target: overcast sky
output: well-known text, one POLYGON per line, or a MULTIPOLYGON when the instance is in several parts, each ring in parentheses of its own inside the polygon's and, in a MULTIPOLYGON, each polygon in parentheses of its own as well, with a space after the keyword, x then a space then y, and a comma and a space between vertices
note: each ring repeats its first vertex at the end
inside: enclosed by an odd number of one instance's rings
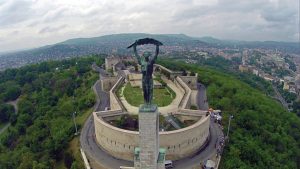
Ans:
POLYGON ((251 40, 256 40, 295 41, 299 41, 299 0, 0 0, 0 52, 3 51, 37 47, 62 41, 72 38, 85 37, 94 37, 108 34, 123 33, 183 33, 192 36, 200 37, 203 36, 211 36, 222 39, 251 40))

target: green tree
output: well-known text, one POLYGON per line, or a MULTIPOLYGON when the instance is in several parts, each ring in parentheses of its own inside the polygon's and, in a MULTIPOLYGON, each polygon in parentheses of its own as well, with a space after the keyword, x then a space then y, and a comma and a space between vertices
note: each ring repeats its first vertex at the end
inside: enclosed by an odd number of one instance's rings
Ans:
POLYGON ((267 168, 292 168, 299 168, 300 138, 300 119, 294 114, 288 112, 277 102, 266 95, 264 91, 259 88, 253 88, 251 84, 243 82, 245 79, 255 83, 255 81, 246 76, 241 82, 239 74, 229 74, 218 71, 209 67, 201 67, 163 60, 159 62, 167 67, 171 65, 179 68, 197 72, 201 78, 199 80, 206 85, 208 100, 211 107, 216 108, 221 108, 223 115, 223 122, 224 128, 227 128, 228 115, 233 115, 234 117, 231 124, 230 141, 226 146, 223 153, 220 168, 267 168))
POLYGON ((4 123, 10 121, 14 121, 12 120, 13 118, 15 113, 14 108, 12 105, 2 104, 0 104, 0 124, 1 122, 4 123))

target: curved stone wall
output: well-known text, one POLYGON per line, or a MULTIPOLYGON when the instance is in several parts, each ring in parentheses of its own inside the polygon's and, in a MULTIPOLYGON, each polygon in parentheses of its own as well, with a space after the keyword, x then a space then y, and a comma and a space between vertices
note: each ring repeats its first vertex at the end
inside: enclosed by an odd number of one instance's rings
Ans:
POLYGON ((177 86, 181 86, 182 89, 184 93, 184 96, 179 105, 179 107, 185 109, 185 108, 189 108, 191 103, 191 90, 188 86, 181 78, 182 77, 177 76, 174 80, 174 81, 177 86))
MULTIPOLYGON (((209 130, 210 116, 203 116, 199 121, 192 125, 188 127, 181 129, 173 131, 161 132, 159 133, 160 137, 160 147, 164 147, 167 151, 166 155, 166 159, 172 160, 176 160, 190 156, 197 152, 201 148, 208 138, 209 134, 209 130)), ((98 115, 97 112, 93 112, 95 128, 96 139, 99 145, 106 151, 113 156, 117 158, 132 161, 133 159, 134 148, 139 146, 139 133, 135 131, 131 131, 118 128, 111 125, 104 121, 101 116, 98 115)))
MULTIPOLYGON (((180 85, 178 83, 174 83, 174 82, 162 76, 161 78, 167 83, 168 87, 172 89, 176 94, 176 96, 169 105, 163 107, 159 107, 160 111, 161 114, 166 115, 171 112, 175 112, 178 111, 179 106, 183 99, 185 94, 186 93, 184 88, 180 85)), ((121 105, 126 109, 129 114, 138 114, 139 108, 128 103, 124 96, 123 96, 119 98, 113 96, 113 92, 111 92, 113 98, 111 100, 112 103, 114 104, 118 103, 113 100, 119 100, 121 105), (115 102, 112 102, 113 101, 115 102)), ((189 96, 185 97, 187 98, 191 97, 189 96)), ((176 80, 175 78, 174 81, 176 80)))
POLYGON ((119 77, 119 78, 115 84, 114 85, 109 92, 110 100, 110 106, 111 110, 122 110, 122 106, 121 108, 122 105, 117 97, 115 91, 116 93, 117 88, 123 83, 125 79, 123 77, 119 77))
POLYGON ((196 76, 179 76, 188 86, 191 90, 197 90, 197 84, 198 78, 198 74, 194 75, 196 76))
MULTIPOLYGON (((176 93, 176 97, 172 102, 170 105, 164 107, 160 107, 161 111, 159 111, 163 114, 167 114, 168 113, 177 111, 179 109, 183 109, 190 108, 192 100, 196 101, 194 100, 196 99, 192 99, 192 91, 189 87, 184 81, 181 76, 177 76, 177 77, 168 83, 167 83, 170 88, 176 93), (171 86, 170 83, 176 84, 171 86)), ((126 98, 121 99, 116 96, 116 92, 119 87, 123 84, 125 80, 123 77, 119 77, 118 79, 109 92, 110 98, 110 109, 113 110, 119 110, 121 109, 133 114, 137 114, 138 112, 138 107, 133 106, 129 104, 126 100, 123 100, 126 98)), ((169 80, 162 77, 163 80, 168 81, 170 81, 169 80)), ((196 91, 196 95, 197 93, 199 91, 196 91)))
MULTIPOLYGON (((178 160, 192 155, 198 151, 206 142, 209 137, 210 116, 206 116, 206 111, 193 110, 189 110, 191 103, 192 91, 185 81, 175 73, 173 78, 171 78, 174 87, 177 87, 180 93, 180 101, 176 102, 176 105, 174 111, 165 111, 168 112, 172 112, 176 114, 181 114, 191 116, 197 116, 200 120, 188 127, 172 131, 160 132, 160 147, 166 148, 166 159, 171 160, 178 160)), ((131 161, 133 160, 134 148, 139 146, 139 132, 126 130, 112 126, 107 122, 102 119, 112 118, 116 115, 126 114, 126 109, 119 99, 116 95, 116 91, 119 86, 123 84, 125 79, 122 77, 117 77, 116 83, 112 87, 109 92, 110 100, 110 106, 111 110, 93 113, 94 119, 96 140, 100 147, 113 156, 117 158, 131 161)), ((162 112, 164 107, 160 108, 162 112)))

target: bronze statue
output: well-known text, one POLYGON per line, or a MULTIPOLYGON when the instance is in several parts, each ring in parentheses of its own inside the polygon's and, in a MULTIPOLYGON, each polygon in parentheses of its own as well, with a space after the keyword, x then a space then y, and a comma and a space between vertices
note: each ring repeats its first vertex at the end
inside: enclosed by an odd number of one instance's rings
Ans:
POLYGON ((153 93, 153 80, 152 76, 153 70, 153 65, 155 62, 159 53, 159 46, 164 44, 154 39, 148 38, 143 38, 145 39, 140 39, 135 41, 133 44, 128 47, 129 48, 133 47, 134 52, 136 59, 137 57, 138 62, 141 66, 142 76, 142 84, 144 99, 144 103, 147 105, 151 105, 152 101, 153 93), (144 52, 142 56, 143 57, 139 56, 136 47, 139 45, 143 45, 146 44, 151 44, 156 45, 156 51, 154 57, 153 55, 152 57, 150 52, 144 52))

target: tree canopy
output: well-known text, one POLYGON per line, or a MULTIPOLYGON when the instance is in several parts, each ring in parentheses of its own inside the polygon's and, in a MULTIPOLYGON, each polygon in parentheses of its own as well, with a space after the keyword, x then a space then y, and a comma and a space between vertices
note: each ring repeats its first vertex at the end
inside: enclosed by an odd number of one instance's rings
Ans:
POLYGON ((65 166, 76 168, 83 168, 83 166, 74 160, 74 157, 70 157, 66 155, 66 148, 70 141, 74 136, 75 131, 72 119, 72 113, 76 110, 79 117, 91 109, 95 102, 95 96, 92 92, 91 87, 99 77, 97 73, 92 71, 91 66, 93 62, 103 64, 103 57, 97 56, 91 57, 77 58, 69 60, 43 62, 43 63, 22 67, 18 69, 10 69, 0 72, 0 110, 0 121, 5 121, 9 120, 12 107, 3 103, 7 101, 13 100, 19 97, 18 106, 18 114, 15 121, 4 133, 0 135, 0 169, 7 169, 13 168, 24 169, 33 169, 31 168, 41 169, 56 168, 58 162, 65 161, 65 166))
POLYGON ((189 65, 177 62, 172 62, 164 60, 159 62, 169 68, 174 67, 181 68, 199 73, 199 80, 207 86, 208 101, 211 107, 217 109, 222 109, 224 117, 222 122, 225 128, 227 128, 228 118, 231 114, 234 116, 231 127, 230 138, 230 142, 225 148, 220 166, 220 168, 228 169, 231 168, 241 168, 245 169, 262 168, 283 169, 300 168, 300 119, 294 113, 290 113, 283 108, 279 103, 269 97, 260 90, 251 87, 250 85, 239 80, 239 77, 217 71, 207 67, 201 67, 194 65, 189 65))

